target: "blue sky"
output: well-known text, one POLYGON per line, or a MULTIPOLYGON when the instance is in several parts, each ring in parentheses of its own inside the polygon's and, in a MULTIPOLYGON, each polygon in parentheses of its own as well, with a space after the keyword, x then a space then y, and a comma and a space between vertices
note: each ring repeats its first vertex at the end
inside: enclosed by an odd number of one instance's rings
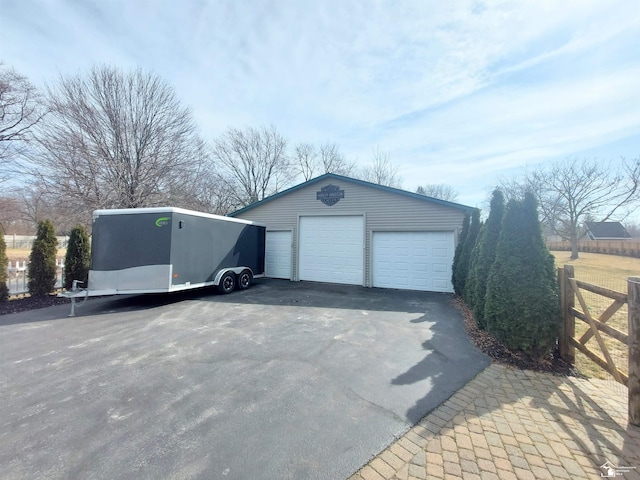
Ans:
POLYGON ((605 161, 640 157, 640 9, 636 0, 488 1, 281 1, 0 0, 0 60, 27 76, 35 85, 55 84, 60 76, 84 71, 96 63, 152 70, 171 82, 183 102, 191 107, 204 139, 212 140, 228 127, 273 125, 293 144, 300 142, 337 142, 348 159, 367 164, 375 147, 390 152, 391 160, 399 165, 404 188, 413 191, 419 184, 446 183, 460 191, 458 202, 481 207, 500 177, 515 176, 523 167, 566 158, 593 158, 605 161))

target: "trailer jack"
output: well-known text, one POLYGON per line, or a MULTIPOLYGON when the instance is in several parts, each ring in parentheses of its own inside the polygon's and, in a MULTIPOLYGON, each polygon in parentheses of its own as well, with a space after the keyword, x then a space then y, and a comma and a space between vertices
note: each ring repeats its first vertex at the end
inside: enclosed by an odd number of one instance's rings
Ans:
POLYGON ((84 288, 79 288, 78 284, 84 283, 78 280, 73 280, 71 290, 59 294, 59 296, 64 297, 70 298, 71 302, 71 311, 68 317, 75 317, 76 315, 75 311, 76 305, 79 307, 83 305, 87 301, 89 294, 89 290, 84 288), (76 304, 76 300, 81 297, 84 299, 81 304, 76 304))

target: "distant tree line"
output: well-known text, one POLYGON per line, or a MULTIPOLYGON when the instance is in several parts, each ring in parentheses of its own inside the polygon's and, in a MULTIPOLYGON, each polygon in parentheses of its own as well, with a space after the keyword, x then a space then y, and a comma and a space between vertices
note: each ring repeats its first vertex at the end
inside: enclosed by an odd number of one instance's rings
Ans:
MULTIPOLYGON (((335 142, 292 144, 272 126, 230 127, 216 138, 204 140, 189 108, 183 106, 171 85, 157 75, 141 70, 124 71, 110 66, 98 65, 83 73, 60 77, 58 82, 41 93, 23 76, 8 66, 0 65, 0 184, 20 187, 4 188, 0 196, 0 223, 14 231, 29 226, 31 232, 39 220, 50 219, 59 233, 68 233, 78 222, 90 228, 90 214, 95 209, 169 205, 225 214, 271 195, 298 183, 328 172, 349 176, 396 188, 403 186, 398 167, 391 159, 391 153, 377 146, 373 148, 369 163, 361 167, 346 158, 335 142)), ((525 171, 520 177, 503 180, 501 187, 507 199, 521 197, 526 190, 535 195, 544 229, 572 242, 572 256, 577 257, 577 242, 583 234, 584 221, 622 220, 640 208, 640 157, 613 166, 607 162, 573 159, 525 171)), ((457 201, 458 191, 447 185, 435 183, 418 186, 417 193, 452 202, 457 201)))
POLYGON ((391 162, 389 153, 376 146, 369 166, 361 167, 346 159, 335 142, 291 144, 272 126, 229 127, 223 134, 207 142, 199 131, 189 108, 182 105, 172 87, 157 75, 139 69, 126 72, 114 67, 99 65, 84 73, 61 77, 58 83, 40 94, 28 80, 9 67, 0 66, 0 182, 20 177, 19 189, 10 195, 6 190, 0 198, 0 223, 15 228, 18 222, 34 225, 42 219, 52 219, 58 230, 67 234, 78 222, 89 227, 91 211, 103 208, 125 208, 169 205, 225 214, 276 193, 295 184, 329 172, 354 177, 389 186, 400 187, 399 167, 391 162))

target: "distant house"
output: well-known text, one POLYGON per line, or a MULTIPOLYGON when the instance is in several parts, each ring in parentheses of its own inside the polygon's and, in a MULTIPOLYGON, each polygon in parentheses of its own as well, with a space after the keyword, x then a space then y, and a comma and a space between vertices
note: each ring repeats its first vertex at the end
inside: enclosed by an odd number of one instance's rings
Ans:
POLYGON ((620 222, 584 222, 587 230, 586 235, 589 240, 626 240, 632 237, 620 222))

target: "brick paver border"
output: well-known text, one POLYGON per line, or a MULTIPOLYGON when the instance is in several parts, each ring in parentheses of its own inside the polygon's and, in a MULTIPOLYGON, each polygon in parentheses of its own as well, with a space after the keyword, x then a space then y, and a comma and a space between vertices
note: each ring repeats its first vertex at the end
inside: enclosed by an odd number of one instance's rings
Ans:
POLYGON ((546 373, 520 370, 499 364, 492 364, 461 389, 353 475, 349 480, 372 480, 457 479, 474 480, 579 479, 598 478, 607 473, 601 466, 607 462, 618 467, 618 478, 640 480, 640 428, 627 424, 627 391, 612 387, 611 382, 556 376, 546 373))

